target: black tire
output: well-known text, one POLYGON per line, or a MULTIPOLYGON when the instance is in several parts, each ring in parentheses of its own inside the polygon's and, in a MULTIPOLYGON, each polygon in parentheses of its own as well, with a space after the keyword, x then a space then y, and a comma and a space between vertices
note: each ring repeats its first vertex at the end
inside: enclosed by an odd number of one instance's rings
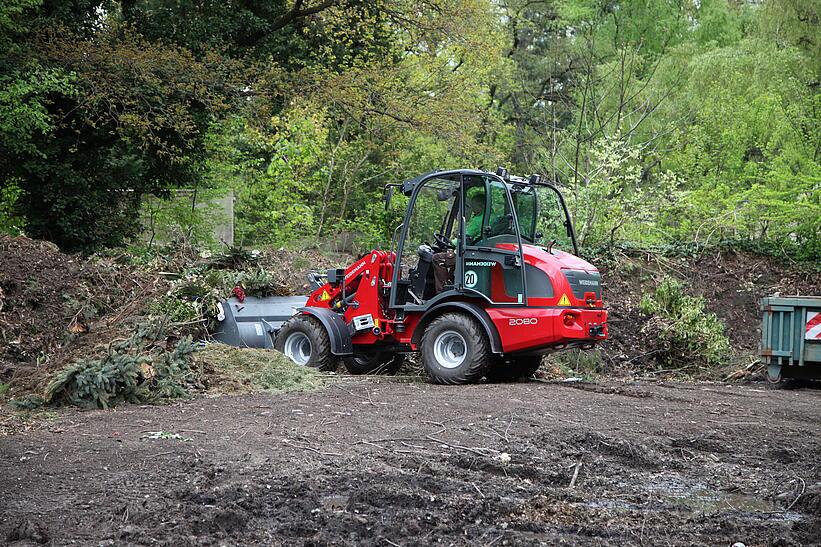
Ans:
POLYGON ((323 325, 316 319, 307 315, 299 314, 285 322, 277 334, 274 345, 276 349, 292 359, 295 363, 325 371, 334 371, 337 366, 337 360, 331 352, 329 335, 323 325), (309 343, 309 347, 305 345, 305 341, 309 343))
POLYGON ((484 375, 490 364, 492 354, 486 334, 480 325, 472 318, 459 313, 447 313, 431 321, 425 330, 420 344, 423 364, 431 382, 442 384, 465 384, 478 382, 484 375), (437 359, 437 353, 444 359, 452 357, 451 363, 437 359), (446 353, 443 348, 455 349, 455 353, 446 353), (461 356, 461 361, 455 364, 461 356), (440 351, 435 348, 439 345, 440 351))
POLYGON ((494 360, 487 372, 487 380, 493 382, 502 382, 513 381, 522 378, 530 378, 539 368, 542 361, 542 356, 519 356, 521 357, 503 358, 498 358, 494 360))
POLYGON ((366 350, 362 350, 350 356, 346 356, 342 358, 344 364, 349 373, 358 375, 363 374, 396 374, 404 363, 404 356, 390 351, 366 350))

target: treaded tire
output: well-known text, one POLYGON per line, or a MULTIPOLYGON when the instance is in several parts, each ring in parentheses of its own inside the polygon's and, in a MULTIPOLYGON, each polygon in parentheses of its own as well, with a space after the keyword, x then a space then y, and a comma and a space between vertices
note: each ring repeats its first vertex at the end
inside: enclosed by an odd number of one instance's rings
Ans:
POLYGON ((432 383, 445 384, 466 384, 478 382, 485 374, 491 362, 491 354, 489 342, 483 328, 472 318, 460 313, 447 313, 435 319, 427 326, 420 343, 423 364, 432 383), (445 366, 437 359, 435 347, 441 336, 457 333, 464 342, 464 359, 457 365, 445 366))
POLYGON ((493 382, 502 382, 513 381, 522 378, 530 378, 539 368, 542 361, 542 356, 522 356, 505 359, 501 358, 494 359, 486 374, 488 381, 493 382))
POLYGON ((404 356, 390 351, 370 351, 343 357, 342 360, 349 373, 357 375, 364 374, 396 374, 404 363, 404 356))
POLYGON ((329 335, 323 325, 316 319, 308 315, 300 314, 291 318, 284 323, 277 334, 274 345, 275 349, 287 355, 285 344, 291 336, 305 336, 310 343, 310 358, 303 365, 325 371, 334 371, 337 367, 337 360, 331 352, 329 335))

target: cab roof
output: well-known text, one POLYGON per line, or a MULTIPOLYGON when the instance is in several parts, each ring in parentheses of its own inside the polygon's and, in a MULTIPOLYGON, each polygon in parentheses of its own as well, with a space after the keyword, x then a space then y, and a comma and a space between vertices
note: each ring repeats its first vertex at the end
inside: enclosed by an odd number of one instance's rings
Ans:
POLYGON ((484 175, 493 177, 503 182, 509 187, 516 185, 528 185, 532 184, 527 178, 508 175, 506 169, 504 178, 498 174, 475 169, 465 169, 441 170, 433 170, 403 182, 401 189, 404 194, 410 195, 415 187, 421 183, 433 177, 445 177, 455 175, 484 175))

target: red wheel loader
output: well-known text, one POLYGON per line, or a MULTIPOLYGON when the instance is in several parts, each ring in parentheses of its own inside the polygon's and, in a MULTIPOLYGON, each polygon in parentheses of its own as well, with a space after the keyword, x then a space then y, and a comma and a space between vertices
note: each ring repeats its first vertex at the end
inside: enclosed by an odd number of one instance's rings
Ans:
POLYGON ((405 182, 386 185, 386 208, 397 188, 409 199, 403 222, 395 229, 389 250, 374 250, 346 268, 310 275, 314 291, 307 297, 231 299, 221 304, 221 328, 214 338, 234 345, 276 348, 300 365, 332 370, 340 359, 352 374, 397 370, 405 353, 419 351, 431 382, 447 384, 467 384, 485 377, 494 381, 533 375, 544 354, 569 348, 589 349, 607 337, 607 312, 602 303, 600 274, 594 266, 579 258, 571 219, 559 189, 534 175, 526 179, 509 175, 503 167, 492 173, 467 169, 430 172, 405 182))

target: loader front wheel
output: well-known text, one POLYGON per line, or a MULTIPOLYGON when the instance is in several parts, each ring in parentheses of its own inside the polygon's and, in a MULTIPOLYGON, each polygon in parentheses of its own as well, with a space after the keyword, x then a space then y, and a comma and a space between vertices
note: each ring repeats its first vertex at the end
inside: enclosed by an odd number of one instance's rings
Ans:
POLYGON ((276 336, 275 349, 283 353, 296 364, 327 371, 335 370, 337 363, 330 349, 330 339, 328 333, 319 321, 312 317, 305 315, 296 315, 284 323, 276 336))
POLYGON ((343 362, 349 373, 358 375, 361 374, 395 374, 401 367, 404 362, 404 357, 391 351, 383 351, 371 350, 357 351, 352 355, 343 357, 343 362))
POLYGON ((472 318, 459 313, 446 313, 432 321, 426 328, 420 343, 423 363, 431 382, 442 384, 463 384, 474 383, 480 380, 488 368, 491 358, 490 346, 486 334, 479 324, 472 318))

